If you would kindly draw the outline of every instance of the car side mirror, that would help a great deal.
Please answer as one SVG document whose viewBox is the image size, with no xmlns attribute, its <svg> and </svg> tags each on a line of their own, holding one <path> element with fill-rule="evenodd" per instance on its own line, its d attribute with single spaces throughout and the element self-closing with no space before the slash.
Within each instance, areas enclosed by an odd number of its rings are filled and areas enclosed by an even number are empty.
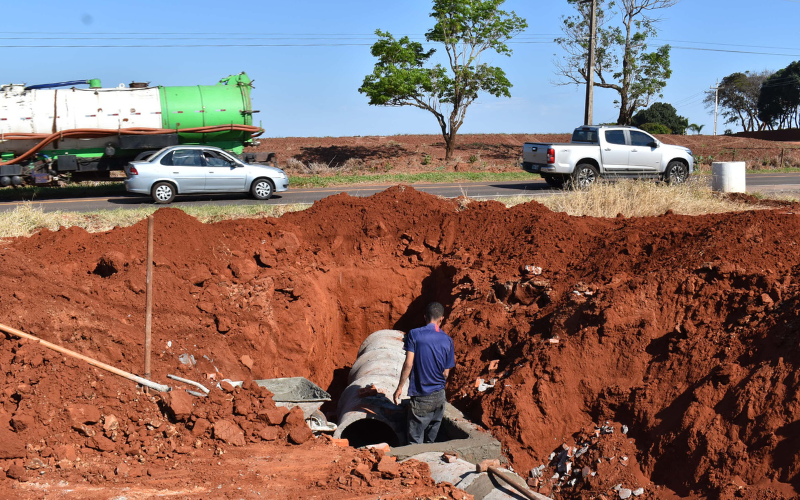
<svg viewBox="0 0 800 500">
<path fill-rule="evenodd" d="M 659 144 L 657 142 L 653 141 L 649 143 L 648 146 L 652 148 L 658 148 L 659 146 Z"/>
</svg>

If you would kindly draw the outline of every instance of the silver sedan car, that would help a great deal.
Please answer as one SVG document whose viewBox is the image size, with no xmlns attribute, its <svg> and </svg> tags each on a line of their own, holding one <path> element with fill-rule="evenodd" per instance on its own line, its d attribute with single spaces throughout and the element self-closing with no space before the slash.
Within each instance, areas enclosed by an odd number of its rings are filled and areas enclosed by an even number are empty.
<svg viewBox="0 0 800 500">
<path fill-rule="evenodd" d="M 218 147 L 183 145 L 167 147 L 141 160 L 129 162 L 125 168 L 126 177 L 125 181 L 126 191 L 149 195 L 158 203 L 164 204 L 172 202 L 176 195 L 204 193 L 249 193 L 258 200 L 268 200 L 274 192 L 282 192 L 288 190 L 289 178 L 283 170 L 269 166 L 257 164 L 246 164 Z"/>
</svg>

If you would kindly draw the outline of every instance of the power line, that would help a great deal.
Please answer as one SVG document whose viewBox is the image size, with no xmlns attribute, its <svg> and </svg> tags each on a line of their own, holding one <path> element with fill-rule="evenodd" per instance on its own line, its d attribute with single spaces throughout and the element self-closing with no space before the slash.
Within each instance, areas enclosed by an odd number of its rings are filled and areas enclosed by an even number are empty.
<svg viewBox="0 0 800 500">
<path fill-rule="evenodd" d="M 708 42 L 697 41 L 681 40 L 677 40 L 658 38 L 653 39 L 656 40 L 668 42 L 681 43 L 687 43 L 705 45 L 710 45 L 731 46 L 736 47 L 759 48 L 773 49 L 786 50 L 800 50 L 800 48 L 793 47 L 789 48 L 788 47 L 768 46 L 755 45 L 737 44 L 728 43 Z M 800 3 L 800 0 L 797 1 Z"/>
<path fill-rule="evenodd" d="M 707 48 L 701 47 L 694 47 L 674 46 L 670 48 L 685 50 L 706 51 L 716 52 L 731 53 L 745 54 L 764 55 L 769 55 L 791 57 L 800 57 L 800 54 L 794 54 L 772 53 L 767 52 L 747 51 L 736 50 L 720 49 Z"/>
</svg>

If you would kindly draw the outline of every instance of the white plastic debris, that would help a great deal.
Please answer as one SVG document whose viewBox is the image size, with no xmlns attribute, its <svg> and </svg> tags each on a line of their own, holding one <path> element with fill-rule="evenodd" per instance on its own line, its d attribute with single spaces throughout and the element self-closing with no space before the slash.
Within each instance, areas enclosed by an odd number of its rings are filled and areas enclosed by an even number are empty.
<svg viewBox="0 0 800 500">
<path fill-rule="evenodd" d="M 494 383 L 486 383 L 484 379 L 480 378 L 478 379 L 479 383 L 477 389 L 480 392 L 485 392 L 487 389 L 495 387 L 496 381 L 496 379 L 492 379 Z"/>
<path fill-rule="evenodd" d="M 535 275 L 541 275 L 543 270 L 542 267 L 537 266 L 533 265 L 525 265 L 524 268 L 527 273 Z"/>
<path fill-rule="evenodd" d="M 194 366 L 196 363 L 194 356 L 187 353 L 182 353 L 178 358 L 179 362 L 185 365 Z"/>
<path fill-rule="evenodd" d="M 171 348 L 172 346 L 172 341 L 168 341 L 167 344 L 167 348 Z"/>
<path fill-rule="evenodd" d="M 644 488 L 640 487 L 632 492 L 633 495 L 638 497 L 639 496 L 643 495 L 645 491 Z"/>
<path fill-rule="evenodd" d="M 629 429 L 628 426 L 624 425 L 623 425 L 621 430 L 622 434 L 627 434 Z"/>
<path fill-rule="evenodd" d="M 625 488 L 621 488 L 618 492 L 620 499 L 625 500 L 631 497 L 632 493 L 633 492 L 629 489 Z"/>
</svg>

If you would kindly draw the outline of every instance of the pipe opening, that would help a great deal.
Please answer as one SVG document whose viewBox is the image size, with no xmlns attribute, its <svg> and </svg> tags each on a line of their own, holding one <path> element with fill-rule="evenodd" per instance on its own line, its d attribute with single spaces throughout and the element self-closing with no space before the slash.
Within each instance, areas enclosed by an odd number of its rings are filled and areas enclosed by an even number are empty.
<svg viewBox="0 0 800 500">
<path fill-rule="evenodd" d="M 395 447 L 399 445 L 399 438 L 393 429 L 388 424 L 376 419 L 367 418 L 358 420 L 350 424 L 341 432 L 341 438 L 348 439 L 350 445 L 356 448 L 374 444 L 387 443 L 390 447 Z"/>
</svg>

